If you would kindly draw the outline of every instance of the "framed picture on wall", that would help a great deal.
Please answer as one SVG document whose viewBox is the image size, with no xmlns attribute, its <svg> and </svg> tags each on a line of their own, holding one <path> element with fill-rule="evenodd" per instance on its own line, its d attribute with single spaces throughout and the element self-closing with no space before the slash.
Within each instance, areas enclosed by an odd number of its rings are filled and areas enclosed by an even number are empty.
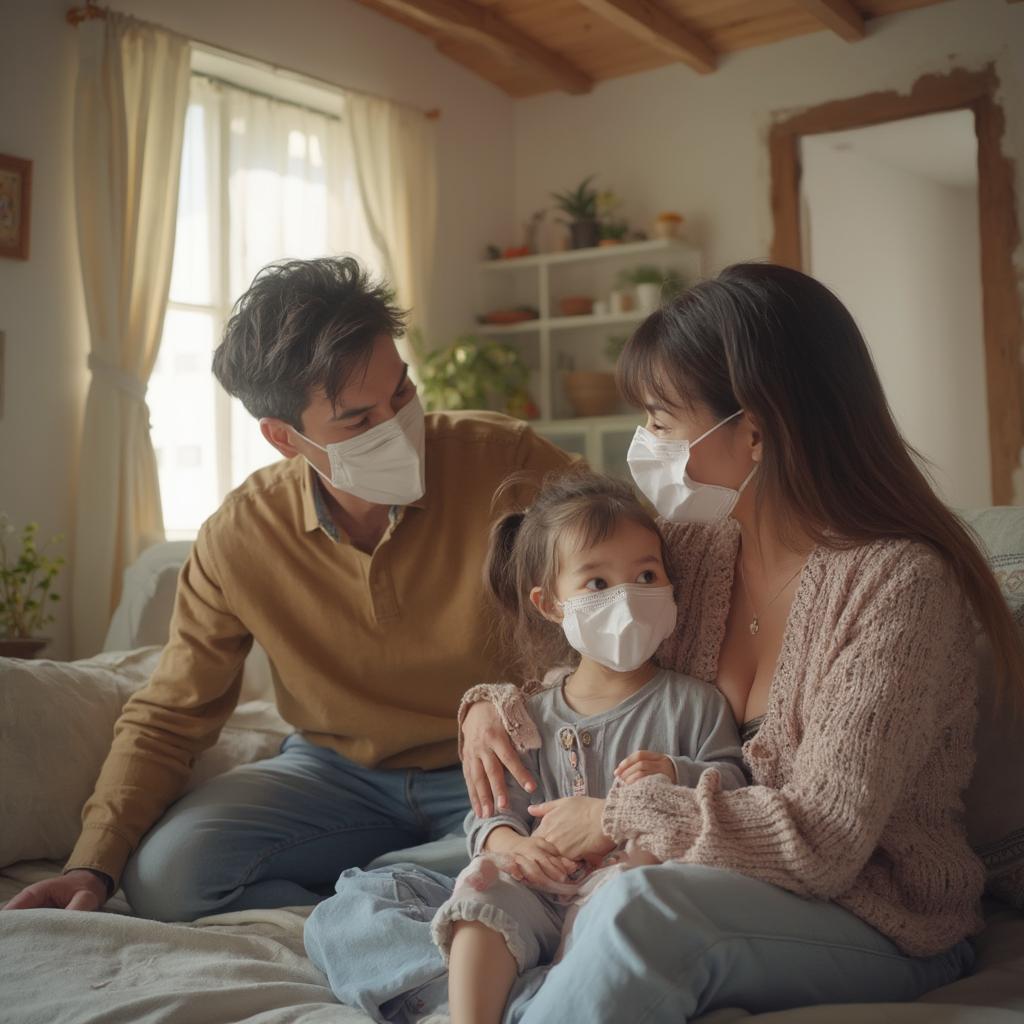
<svg viewBox="0 0 1024 1024">
<path fill-rule="evenodd" d="M 0 257 L 28 260 L 29 254 L 31 181 L 32 161 L 0 154 Z"/>
</svg>

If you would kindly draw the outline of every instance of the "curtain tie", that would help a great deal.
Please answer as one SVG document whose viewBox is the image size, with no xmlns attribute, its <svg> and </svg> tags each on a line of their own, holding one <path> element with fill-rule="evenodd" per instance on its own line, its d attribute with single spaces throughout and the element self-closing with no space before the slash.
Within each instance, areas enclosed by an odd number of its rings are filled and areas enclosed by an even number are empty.
<svg viewBox="0 0 1024 1024">
<path fill-rule="evenodd" d="M 93 353 L 89 352 L 87 364 L 95 379 L 102 380 L 119 391 L 131 398 L 145 404 L 147 385 L 141 382 L 138 378 Z"/>
</svg>

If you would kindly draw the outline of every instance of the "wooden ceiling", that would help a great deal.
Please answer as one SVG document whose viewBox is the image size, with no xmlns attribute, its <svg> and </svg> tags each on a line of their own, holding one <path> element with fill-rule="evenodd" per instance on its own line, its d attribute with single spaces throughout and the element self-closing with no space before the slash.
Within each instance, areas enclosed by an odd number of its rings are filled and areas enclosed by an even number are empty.
<svg viewBox="0 0 1024 1024">
<path fill-rule="evenodd" d="M 650 0 L 356 0 L 362 4 L 433 39 L 439 51 L 517 98 L 558 90 L 576 94 L 588 92 L 597 82 L 678 62 L 701 74 L 714 74 L 721 55 L 819 31 L 831 31 L 851 44 L 873 31 L 872 20 L 891 13 L 929 6 L 940 0 Z"/>
</svg>

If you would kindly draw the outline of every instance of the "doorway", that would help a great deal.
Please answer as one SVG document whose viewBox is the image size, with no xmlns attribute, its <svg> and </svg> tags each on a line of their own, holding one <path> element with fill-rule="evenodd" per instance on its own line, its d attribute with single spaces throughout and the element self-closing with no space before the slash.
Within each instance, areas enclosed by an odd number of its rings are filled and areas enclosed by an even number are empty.
<svg viewBox="0 0 1024 1024">
<path fill-rule="evenodd" d="M 898 421 L 909 441 L 936 463 L 935 481 L 940 494 L 953 505 L 1010 504 L 1024 436 L 1021 363 L 1024 329 L 1011 256 L 1019 240 L 1011 164 L 1000 152 L 1004 116 L 994 97 L 999 83 L 992 67 L 980 72 L 959 71 L 920 78 L 909 94 L 879 93 L 824 105 L 778 122 L 770 133 L 774 230 L 772 259 L 819 276 L 839 293 L 864 329 Z M 935 294 L 948 290 L 953 279 L 959 300 L 942 316 Z M 906 249 L 910 236 L 930 233 L 932 251 Z M 929 145 L 934 154 L 945 148 L 944 171 L 921 158 Z M 835 202 L 839 181 L 846 182 L 841 203 Z M 946 285 L 922 278 L 929 271 Z M 888 217 L 877 208 L 888 205 Z"/>
<path fill-rule="evenodd" d="M 908 442 L 926 458 L 935 488 L 947 504 L 964 509 L 992 505 L 991 458 L 986 406 L 977 179 L 977 145 L 971 111 L 956 110 L 801 139 L 801 246 L 806 270 L 840 296 L 863 332 L 897 423 Z"/>
</svg>

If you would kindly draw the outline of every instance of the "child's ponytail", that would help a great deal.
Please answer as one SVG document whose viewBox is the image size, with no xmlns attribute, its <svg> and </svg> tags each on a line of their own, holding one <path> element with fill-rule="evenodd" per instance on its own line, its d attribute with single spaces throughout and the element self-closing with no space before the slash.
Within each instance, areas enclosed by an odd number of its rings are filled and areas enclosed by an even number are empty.
<svg viewBox="0 0 1024 1024">
<path fill-rule="evenodd" d="M 525 517 L 524 511 L 509 512 L 496 522 L 492 529 L 488 554 L 484 569 L 484 582 L 491 596 L 503 613 L 518 618 L 522 608 L 514 562 L 515 543 Z"/>
</svg>

